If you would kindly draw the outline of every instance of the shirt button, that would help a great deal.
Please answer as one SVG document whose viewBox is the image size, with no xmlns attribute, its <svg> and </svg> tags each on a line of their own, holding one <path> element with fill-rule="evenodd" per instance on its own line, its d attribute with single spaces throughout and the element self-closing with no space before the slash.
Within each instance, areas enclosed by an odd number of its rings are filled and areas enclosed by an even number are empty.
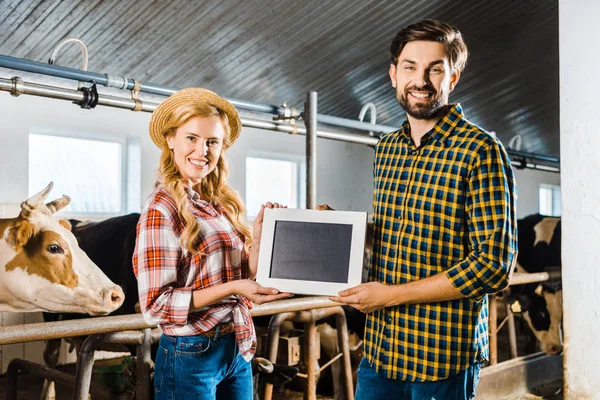
<svg viewBox="0 0 600 400">
<path fill-rule="evenodd" d="M 396 251 L 393 249 L 392 249 L 389 251 L 389 255 L 393 257 L 394 255 L 395 257 Z"/>
<path fill-rule="evenodd" d="M 411 150 L 410 153 L 410 155 L 416 155 L 417 154 L 417 150 Z"/>
<path fill-rule="evenodd" d="M 391 316 L 389 315 L 388 314 L 385 318 L 386 323 L 392 323 L 393 320 Z"/>
<path fill-rule="evenodd" d="M 400 211 L 397 217 L 397 220 L 400 221 L 403 219 L 403 213 L 401 212 Z"/>
</svg>

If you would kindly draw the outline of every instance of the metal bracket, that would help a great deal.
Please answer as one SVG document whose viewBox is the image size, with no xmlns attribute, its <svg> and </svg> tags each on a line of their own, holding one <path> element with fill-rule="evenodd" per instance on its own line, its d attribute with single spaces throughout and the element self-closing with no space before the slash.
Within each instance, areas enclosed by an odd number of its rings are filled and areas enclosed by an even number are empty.
<svg viewBox="0 0 600 400">
<path fill-rule="evenodd" d="M 141 89 L 141 82 L 142 81 L 134 80 L 134 86 L 131 91 L 131 97 L 135 104 L 133 111 L 141 111 L 142 109 L 142 103 L 140 99 L 139 98 L 139 93 Z"/>
<path fill-rule="evenodd" d="M 82 87 L 77 90 L 81 91 L 84 95 L 83 101 L 78 102 L 74 102 L 74 104 L 78 104 L 81 108 L 86 109 L 92 109 L 96 107 L 99 101 L 99 97 L 96 84 L 94 83 L 89 87 Z"/>
<path fill-rule="evenodd" d="M 12 90 L 11 89 L 10 93 L 12 96 L 17 97 L 24 93 L 24 83 L 23 81 L 20 77 L 16 76 L 11 78 L 12 84 L 13 85 Z"/>
<path fill-rule="evenodd" d="M 284 114 L 273 117 L 273 121 L 286 121 L 294 128 L 290 134 L 294 135 L 298 134 L 298 129 L 296 123 L 296 121 L 302 118 L 301 114 L 298 113 L 296 109 L 292 107 L 292 108 L 288 107 L 285 102 L 282 106 L 284 110 Z"/>
</svg>

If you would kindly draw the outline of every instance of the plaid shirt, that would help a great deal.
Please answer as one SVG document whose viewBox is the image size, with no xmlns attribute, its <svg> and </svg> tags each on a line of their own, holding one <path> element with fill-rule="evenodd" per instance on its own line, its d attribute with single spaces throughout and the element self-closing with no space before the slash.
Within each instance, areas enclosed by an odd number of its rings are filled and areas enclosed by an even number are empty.
<svg viewBox="0 0 600 400">
<path fill-rule="evenodd" d="M 233 319 L 236 338 L 240 352 L 246 360 L 250 360 L 255 352 L 256 344 L 255 331 L 249 311 L 253 304 L 242 296 L 236 295 L 222 299 L 197 311 L 190 312 L 192 292 L 223 283 L 248 277 L 248 253 L 243 235 L 235 229 L 225 215 L 222 207 L 202 200 L 196 192 L 188 189 L 189 206 L 201 227 L 197 245 L 203 255 L 190 253 L 181 246 L 179 241 L 185 223 L 178 213 L 175 202 L 162 185 L 159 185 L 149 197 L 138 224 L 136 246 L 133 257 L 133 268 L 137 278 L 140 304 L 145 321 L 151 324 L 157 324 L 165 334 L 177 336 L 191 336 L 210 330 L 219 324 Z"/>
<path fill-rule="evenodd" d="M 444 272 L 453 285 L 464 295 L 464 299 L 423 304 L 407 304 L 383 309 L 367 315 L 364 356 L 377 371 L 389 378 L 416 382 L 441 380 L 460 372 L 475 362 L 488 358 L 488 306 L 486 294 L 498 291 L 507 286 L 511 263 L 517 249 L 516 192 L 514 177 L 507 154 L 498 140 L 464 118 L 459 104 L 448 107 L 448 112 L 422 139 L 420 148 L 415 148 L 410 136 L 410 127 L 407 120 L 400 130 L 383 136 L 375 148 L 374 175 L 374 250 L 368 279 L 390 285 L 404 284 Z"/>
</svg>

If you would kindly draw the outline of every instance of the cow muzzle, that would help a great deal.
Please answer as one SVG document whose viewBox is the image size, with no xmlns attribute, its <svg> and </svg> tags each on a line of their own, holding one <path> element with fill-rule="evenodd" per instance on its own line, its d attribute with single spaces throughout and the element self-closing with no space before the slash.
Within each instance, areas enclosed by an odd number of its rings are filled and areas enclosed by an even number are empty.
<svg viewBox="0 0 600 400">
<path fill-rule="evenodd" d="M 116 285 L 101 292 L 101 308 L 107 310 L 103 313 L 107 314 L 112 312 L 116 310 L 123 304 L 125 297 L 124 293 L 121 287 Z"/>
<path fill-rule="evenodd" d="M 554 355 L 561 354 L 563 350 L 563 345 L 551 344 L 549 345 L 542 345 L 542 350 L 546 353 L 552 355 Z"/>
</svg>

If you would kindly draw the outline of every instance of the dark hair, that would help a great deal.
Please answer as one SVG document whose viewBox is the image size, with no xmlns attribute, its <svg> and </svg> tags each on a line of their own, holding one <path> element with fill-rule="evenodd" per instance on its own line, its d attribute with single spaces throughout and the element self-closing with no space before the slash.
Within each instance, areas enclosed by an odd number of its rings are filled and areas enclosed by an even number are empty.
<svg viewBox="0 0 600 400">
<path fill-rule="evenodd" d="M 400 30 L 393 39 L 390 46 L 390 59 L 393 64 L 397 66 L 398 58 L 407 42 L 419 40 L 438 42 L 445 45 L 449 60 L 451 70 L 457 70 L 462 71 L 466 64 L 468 56 L 468 50 L 466 45 L 459 30 L 450 25 L 434 19 L 424 19 L 408 26 Z"/>
</svg>

